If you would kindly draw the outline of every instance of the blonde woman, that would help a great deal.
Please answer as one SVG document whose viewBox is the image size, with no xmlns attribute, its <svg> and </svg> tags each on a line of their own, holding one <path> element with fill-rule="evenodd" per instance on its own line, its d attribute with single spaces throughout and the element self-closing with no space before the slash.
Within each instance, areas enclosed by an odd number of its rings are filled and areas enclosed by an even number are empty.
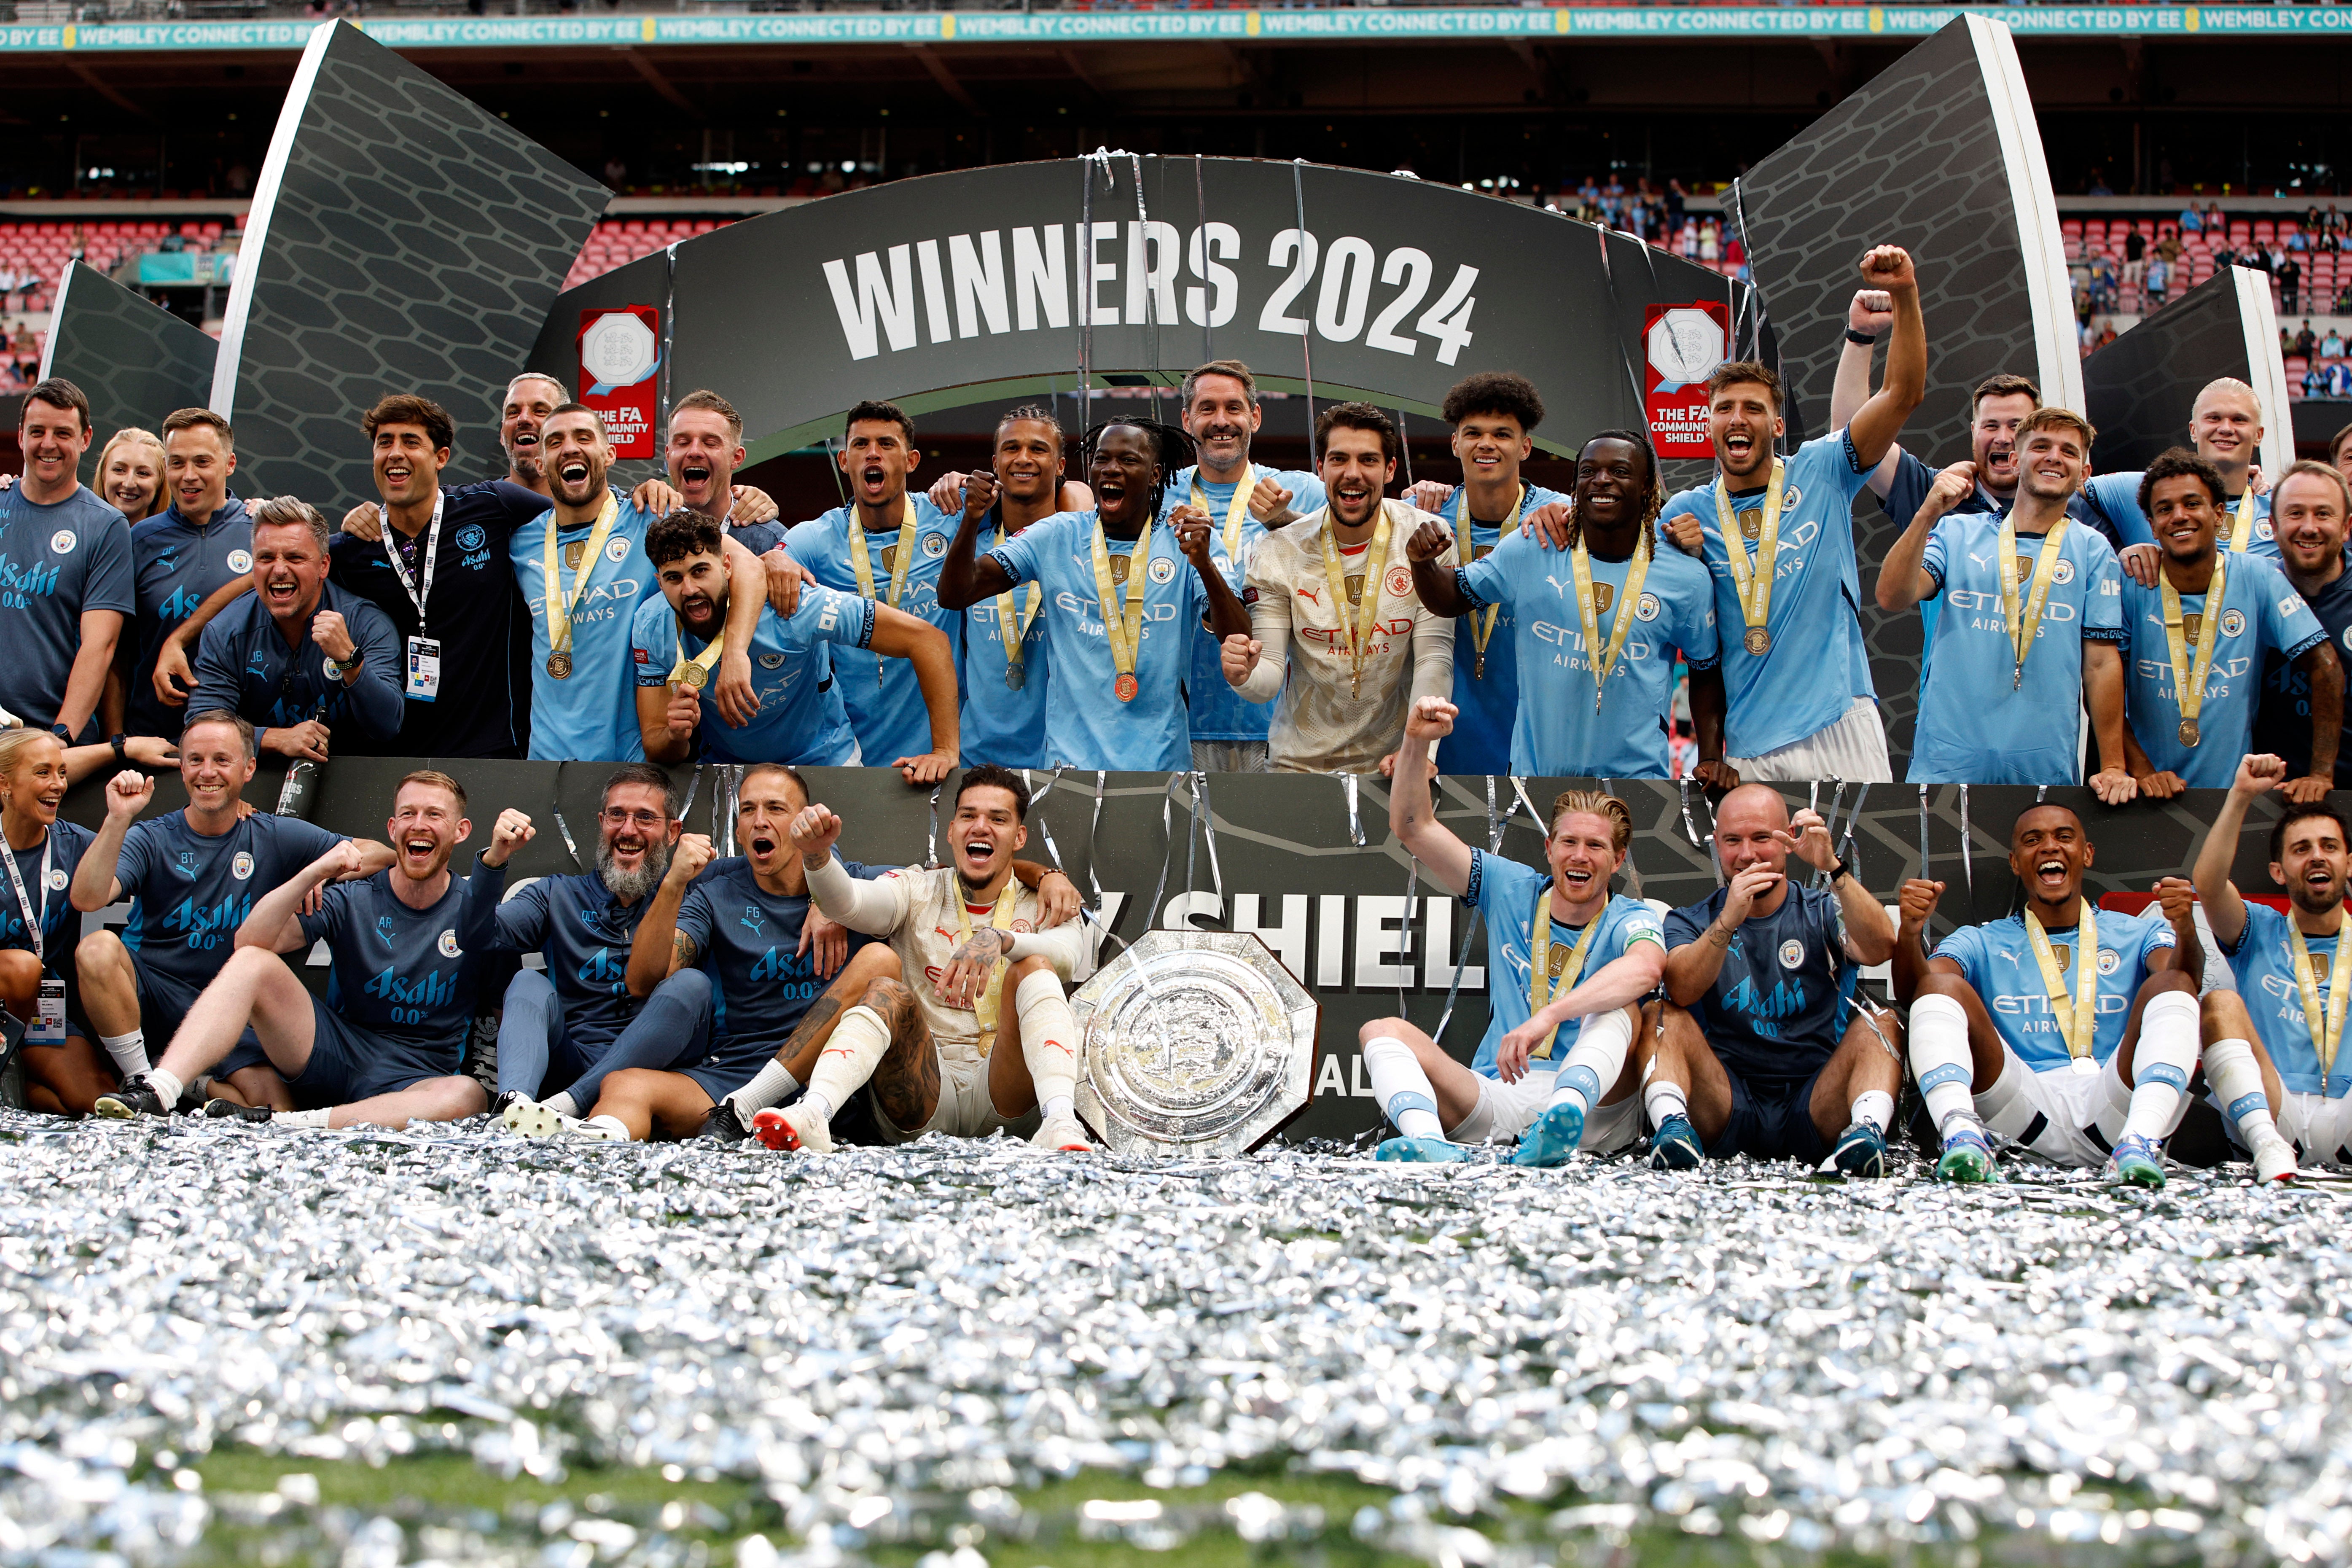
<svg viewBox="0 0 2352 1568">
<path fill-rule="evenodd" d="M 121 511 L 127 521 L 134 525 L 162 510 L 165 504 L 163 482 L 164 449 L 161 438 L 143 428 L 126 427 L 118 431 L 102 449 L 96 466 L 96 489 L 103 500 Z"/>
<path fill-rule="evenodd" d="M 114 1076 L 81 1029 L 68 1023 L 66 983 L 79 927 L 67 892 L 75 868 L 93 837 L 88 830 L 57 818 L 69 779 L 66 747 L 46 730 L 15 729 L 0 733 L 0 837 L 5 837 L 5 855 L 0 855 L 0 1005 L 26 1026 L 22 1054 L 26 1108 L 63 1115 L 86 1114 L 98 1095 L 113 1087 Z"/>
</svg>

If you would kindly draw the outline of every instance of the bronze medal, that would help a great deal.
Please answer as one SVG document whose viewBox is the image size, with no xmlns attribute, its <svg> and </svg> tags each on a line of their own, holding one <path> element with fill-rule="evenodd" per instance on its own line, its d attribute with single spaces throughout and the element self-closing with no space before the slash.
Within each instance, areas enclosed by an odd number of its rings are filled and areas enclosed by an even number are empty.
<svg viewBox="0 0 2352 1568">
<path fill-rule="evenodd" d="M 1483 679 L 1486 663 L 1486 658 L 1483 650 L 1475 654 L 1474 661 L 1474 679 Z"/>
<path fill-rule="evenodd" d="M 706 685 L 709 678 L 709 671 L 704 667 L 689 662 L 681 670 L 681 679 L 684 684 L 689 688 L 698 689 Z"/>
<path fill-rule="evenodd" d="M 1747 630 L 1744 639 L 1744 647 L 1748 654 L 1760 657 L 1768 653 L 1772 646 L 1771 635 L 1766 627 L 1753 626 Z"/>
<path fill-rule="evenodd" d="M 1120 702 L 1130 702 L 1137 697 L 1140 687 L 1134 673 L 1122 673 L 1118 678 L 1114 686 L 1115 696 Z"/>
<path fill-rule="evenodd" d="M 1005 681 L 1008 689 L 1016 691 L 1022 690 L 1025 683 L 1025 671 L 1024 664 L 1018 660 L 1008 662 L 1005 676 Z"/>
<path fill-rule="evenodd" d="M 560 680 L 568 679 L 572 671 L 573 665 L 571 654 L 563 649 L 551 653 L 546 661 L 545 667 L 548 674 L 553 679 Z"/>
<path fill-rule="evenodd" d="M 2193 748 L 2200 743 L 2200 731 L 2199 721 L 2195 720 L 2182 720 L 2178 727 L 2178 738 L 2182 746 Z"/>
</svg>

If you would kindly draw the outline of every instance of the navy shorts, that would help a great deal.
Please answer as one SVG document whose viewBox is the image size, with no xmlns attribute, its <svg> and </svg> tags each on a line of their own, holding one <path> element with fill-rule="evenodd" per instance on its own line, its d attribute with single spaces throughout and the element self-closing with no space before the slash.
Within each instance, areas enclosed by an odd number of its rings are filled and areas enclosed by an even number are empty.
<svg viewBox="0 0 2352 1568">
<path fill-rule="evenodd" d="M 301 1103 L 309 1107 L 347 1104 L 406 1089 L 433 1079 L 453 1076 L 461 1069 L 463 1038 L 445 1051 L 430 1052 L 408 1044 L 387 1040 L 358 1028 L 330 1009 L 322 999 L 313 996 L 314 1034 L 310 1059 L 302 1071 L 289 1081 Z"/>
<path fill-rule="evenodd" d="M 713 1037 L 707 1051 L 690 1065 L 676 1069 L 699 1085 L 714 1104 L 748 1082 L 773 1058 L 782 1041 L 746 1041 Z"/>
<path fill-rule="evenodd" d="M 159 1061 L 201 992 L 180 980 L 162 974 L 134 956 L 133 963 L 141 1016 L 141 1026 L 151 1060 Z M 227 1056 L 211 1069 L 211 1076 L 224 1080 L 235 1072 L 249 1067 L 272 1067 L 250 1026 L 244 1030 Z"/>
<path fill-rule="evenodd" d="M 1816 1166 L 1832 1152 L 1811 1119 L 1810 1106 L 1819 1072 L 1798 1083 L 1779 1079 L 1758 1080 L 1753 1085 L 1727 1068 L 1724 1070 L 1730 1089 L 1731 1110 L 1722 1133 L 1706 1148 L 1710 1158 L 1726 1159 L 1743 1154 L 1758 1160 L 1794 1159 Z"/>
</svg>

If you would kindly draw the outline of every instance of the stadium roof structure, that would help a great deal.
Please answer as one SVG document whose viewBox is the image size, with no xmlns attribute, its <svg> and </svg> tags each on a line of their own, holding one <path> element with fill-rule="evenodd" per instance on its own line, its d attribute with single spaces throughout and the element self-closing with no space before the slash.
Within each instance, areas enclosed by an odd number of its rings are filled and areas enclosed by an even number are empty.
<svg viewBox="0 0 2352 1568">
<path fill-rule="evenodd" d="M 1963 14 L 1996 18 L 2022 38 L 2259 37 L 2352 35 L 2352 8 L 2301 5 L 2036 5 L 2020 6 L 1825 5 L 1679 6 L 1371 6 L 1112 12 L 952 10 L 736 15 L 722 12 L 611 16 L 386 17 L 351 22 L 395 50 L 914 44 L 968 45 L 1120 43 L 1318 44 L 1555 38 L 1654 43 L 1678 40 L 1924 39 Z M 300 50 L 320 23 L 296 19 L 0 25 L 0 53 L 153 54 Z"/>
</svg>

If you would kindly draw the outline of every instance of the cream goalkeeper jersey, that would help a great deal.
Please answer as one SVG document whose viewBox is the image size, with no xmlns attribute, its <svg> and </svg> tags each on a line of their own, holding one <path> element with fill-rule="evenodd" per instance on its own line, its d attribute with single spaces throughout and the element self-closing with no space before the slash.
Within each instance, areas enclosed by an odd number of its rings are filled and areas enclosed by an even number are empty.
<svg viewBox="0 0 2352 1568">
<path fill-rule="evenodd" d="M 1332 545 L 1328 508 L 1267 535 L 1259 544 L 1248 572 L 1254 637 L 1263 647 L 1259 666 L 1238 689 L 1250 701 L 1276 703 L 1269 731 L 1270 765 L 1277 771 L 1370 773 L 1400 744 L 1410 703 L 1421 695 L 1451 697 L 1454 637 L 1452 621 L 1427 610 L 1415 593 L 1405 545 L 1426 514 L 1401 501 L 1384 500 L 1389 531 L 1381 561 L 1379 533 L 1356 547 Z M 1334 605 L 1333 576 L 1341 580 L 1343 602 Z M 1377 597 L 1368 613 L 1365 595 Z"/>
<path fill-rule="evenodd" d="M 952 867 L 900 868 L 872 880 L 851 879 L 837 858 L 808 877 L 813 900 L 826 916 L 859 932 L 886 940 L 899 960 L 902 979 L 912 993 L 942 1060 L 985 1059 L 995 1041 L 972 1007 L 950 1008 L 941 999 L 938 984 L 966 931 L 992 924 L 994 906 L 966 902 L 961 880 Z M 1084 950 L 1083 931 L 1076 921 L 1040 934 L 1036 895 L 1014 879 L 1006 884 L 1014 898 L 1004 929 L 1025 936 L 1024 951 L 1043 955 L 1066 983 Z M 1013 1004 L 1008 988 L 999 1005 L 1008 1011 Z"/>
</svg>

